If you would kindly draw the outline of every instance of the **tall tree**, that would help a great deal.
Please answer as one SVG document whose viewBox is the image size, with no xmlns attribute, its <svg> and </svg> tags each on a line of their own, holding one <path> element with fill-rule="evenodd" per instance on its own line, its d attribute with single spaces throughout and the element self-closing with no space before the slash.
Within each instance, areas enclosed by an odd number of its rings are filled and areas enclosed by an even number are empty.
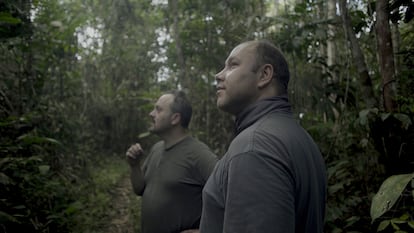
<svg viewBox="0 0 414 233">
<path fill-rule="evenodd" d="M 181 86 L 185 89 L 189 89 L 192 85 L 191 84 L 191 79 L 188 78 L 185 58 L 186 58 L 183 52 L 183 46 L 184 44 L 180 36 L 181 30 L 180 26 L 182 23 L 180 25 L 179 19 L 180 21 L 180 15 L 178 7 L 178 0 L 169 0 L 168 3 L 171 14 L 170 17 L 172 17 L 172 28 L 170 31 L 174 40 L 176 53 L 176 57 L 171 59 L 176 59 L 179 67 L 178 68 L 178 75 L 180 82 Z M 183 18 L 184 23 L 183 21 L 184 27 L 187 23 L 186 18 Z"/>
<path fill-rule="evenodd" d="M 376 24 L 377 36 L 378 50 L 380 69 L 381 77 L 382 75 L 383 99 L 384 107 L 387 112 L 393 112 L 397 110 L 396 93 L 396 80 L 394 59 L 393 46 L 389 21 L 389 9 L 388 0 L 376 0 Z"/>
<path fill-rule="evenodd" d="M 336 51 L 334 37 L 335 32 L 335 28 L 334 24 L 336 16 L 336 0 L 330 0 L 326 3 L 328 4 L 327 13 L 327 19 L 331 21 L 333 23 L 328 24 L 327 41 L 327 63 L 328 67 L 330 67 L 336 64 Z M 334 81 L 337 78 L 333 77 Z"/>
<path fill-rule="evenodd" d="M 364 55 L 361 49 L 354 31 L 352 26 L 350 17 L 348 11 L 347 4 L 347 0 L 340 0 L 339 4 L 342 20 L 342 22 L 347 39 L 350 46 L 352 55 L 354 60 L 354 63 L 357 68 L 359 76 L 358 80 L 361 86 L 361 92 L 365 102 L 366 108 L 371 108 L 377 106 L 377 100 L 374 94 L 372 79 L 371 79 L 365 59 Z"/>
</svg>

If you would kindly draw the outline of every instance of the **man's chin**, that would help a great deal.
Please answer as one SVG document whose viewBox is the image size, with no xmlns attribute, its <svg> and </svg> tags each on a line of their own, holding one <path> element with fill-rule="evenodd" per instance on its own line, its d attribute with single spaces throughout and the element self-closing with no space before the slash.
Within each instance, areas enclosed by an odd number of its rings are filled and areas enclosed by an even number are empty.
<svg viewBox="0 0 414 233">
<path fill-rule="evenodd" d="M 217 108 L 222 111 L 230 114 L 235 115 L 235 110 L 237 109 L 235 109 L 231 106 L 222 102 L 217 102 Z"/>
<path fill-rule="evenodd" d="M 216 106 L 220 109 L 221 109 L 225 108 L 224 104 L 225 106 L 223 99 L 219 98 L 218 97 L 216 104 Z"/>
<path fill-rule="evenodd" d="M 219 108 L 221 110 L 226 112 L 227 107 L 228 109 L 228 104 L 222 99 L 218 99 L 216 103 L 218 109 Z"/>
</svg>

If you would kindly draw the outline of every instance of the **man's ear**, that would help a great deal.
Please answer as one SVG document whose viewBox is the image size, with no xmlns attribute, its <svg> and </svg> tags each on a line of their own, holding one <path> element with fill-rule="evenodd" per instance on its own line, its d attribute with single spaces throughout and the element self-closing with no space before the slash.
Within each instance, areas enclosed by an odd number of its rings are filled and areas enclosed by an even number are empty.
<svg viewBox="0 0 414 233">
<path fill-rule="evenodd" d="M 269 64 L 264 64 L 266 65 L 263 65 L 260 72 L 261 72 L 260 77 L 258 84 L 258 87 L 261 88 L 262 88 L 270 84 L 272 80 L 273 76 L 273 71 L 274 73 L 273 66 Z"/>
<path fill-rule="evenodd" d="M 181 118 L 181 114 L 179 113 L 173 113 L 171 117 L 171 124 L 174 125 L 180 124 Z"/>
</svg>

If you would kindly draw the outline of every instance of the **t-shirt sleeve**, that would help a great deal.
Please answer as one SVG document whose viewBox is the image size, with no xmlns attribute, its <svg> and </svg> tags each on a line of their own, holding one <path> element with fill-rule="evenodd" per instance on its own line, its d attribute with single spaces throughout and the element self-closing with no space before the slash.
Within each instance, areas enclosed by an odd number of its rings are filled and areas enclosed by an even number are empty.
<svg viewBox="0 0 414 233">
<path fill-rule="evenodd" d="M 295 207 L 294 182 L 287 165 L 284 161 L 251 152 L 241 154 L 233 157 L 229 164 L 227 178 L 227 184 L 224 188 L 226 200 L 224 222 L 224 232 L 232 233 L 255 232 L 268 233 L 266 232 L 281 233 L 295 233 Z"/>
</svg>

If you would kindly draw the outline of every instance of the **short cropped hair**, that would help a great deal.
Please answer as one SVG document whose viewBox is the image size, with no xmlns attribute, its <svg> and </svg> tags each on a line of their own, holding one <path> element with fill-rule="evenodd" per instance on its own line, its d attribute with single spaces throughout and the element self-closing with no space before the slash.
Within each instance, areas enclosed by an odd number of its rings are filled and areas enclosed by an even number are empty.
<svg viewBox="0 0 414 233">
<path fill-rule="evenodd" d="M 179 113 L 181 116 L 181 121 L 180 123 L 183 128 L 187 129 L 191 120 L 192 114 L 192 107 L 184 91 L 178 90 L 172 90 L 168 92 L 165 94 L 169 94 L 173 95 L 174 99 L 171 105 L 171 111 L 174 113 Z"/>
<path fill-rule="evenodd" d="M 278 89 L 279 94 L 286 94 L 290 77 L 289 69 L 288 64 L 283 54 L 274 44 L 267 40 L 260 40 L 256 41 L 246 42 L 252 44 L 256 50 L 257 61 L 255 66 L 253 70 L 256 71 L 264 64 L 269 64 L 273 66 L 273 77 L 277 83 Z"/>
</svg>

